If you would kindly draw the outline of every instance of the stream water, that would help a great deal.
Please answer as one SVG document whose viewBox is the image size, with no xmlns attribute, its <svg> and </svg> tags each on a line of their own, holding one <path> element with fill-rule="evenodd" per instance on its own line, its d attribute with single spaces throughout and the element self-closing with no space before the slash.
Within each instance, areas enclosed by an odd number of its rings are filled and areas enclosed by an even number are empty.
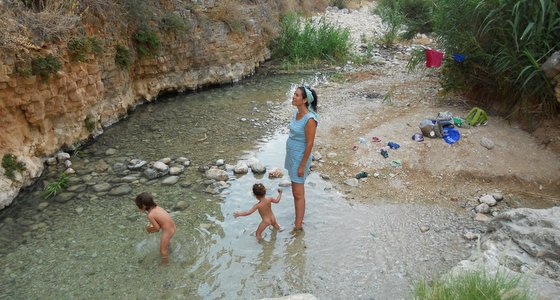
<svg viewBox="0 0 560 300">
<path fill-rule="evenodd" d="M 269 168 L 283 166 L 286 136 L 286 118 L 276 112 L 289 106 L 291 83 L 314 81 L 313 77 L 291 75 L 253 78 L 234 85 L 170 97 L 139 107 L 124 120 L 107 129 L 101 137 L 71 158 L 76 174 L 69 178 L 69 185 L 62 194 L 46 199 L 42 193 L 44 186 L 57 178 L 63 168 L 50 166 L 40 181 L 20 194 L 11 206 L 0 212 L 0 299 L 254 299 L 308 292 L 322 299 L 409 299 L 415 281 L 445 272 L 468 255 L 470 245 L 462 239 L 462 233 L 475 226 L 470 218 L 449 208 L 427 205 L 398 204 L 368 205 L 350 201 L 313 171 L 306 184 L 307 207 L 303 232 L 293 235 L 293 197 L 288 186 L 280 203 L 272 207 L 283 229 L 279 231 L 266 230 L 265 240 L 258 244 L 253 233 L 260 221 L 258 214 L 236 219 L 232 215 L 234 211 L 249 209 L 255 202 L 250 187 L 256 182 L 263 182 L 271 195 L 275 197 L 280 179 L 269 179 L 267 175 L 231 175 L 228 184 L 220 184 L 205 179 L 198 167 L 223 158 L 227 164 L 234 164 L 240 159 L 255 156 Z M 150 191 L 159 205 L 171 211 L 177 225 L 177 232 L 172 241 L 169 266 L 160 265 L 159 234 L 145 234 L 146 217 L 137 210 L 132 200 L 141 191 Z M 171 164 L 183 164 L 179 157 L 186 157 L 191 163 L 180 176 L 177 184 L 165 185 L 162 178 L 148 179 L 139 171 L 128 170 L 126 166 L 131 159 L 156 161 L 166 157 L 172 158 Z M 423 233 L 418 228 L 429 225 L 431 230 Z"/>
</svg>

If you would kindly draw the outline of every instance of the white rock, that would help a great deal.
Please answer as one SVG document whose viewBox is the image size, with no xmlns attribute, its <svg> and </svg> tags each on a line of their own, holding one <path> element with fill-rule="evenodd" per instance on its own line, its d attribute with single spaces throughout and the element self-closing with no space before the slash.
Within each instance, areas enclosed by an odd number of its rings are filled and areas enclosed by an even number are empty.
<svg viewBox="0 0 560 300">
<path fill-rule="evenodd" d="M 493 198 L 498 201 L 502 201 L 503 199 L 503 195 L 500 193 L 497 192 L 489 194 L 492 195 Z"/>
<path fill-rule="evenodd" d="M 480 143 L 481 145 L 489 150 L 493 149 L 494 148 L 494 144 L 493 141 L 485 137 L 483 137 L 480 141 Z"/>
<path fill-rule="evenodd" d="M 261 174 L 266 172 L 266 167 L 260 162 L 256 162 L 258 163 L 254 163 L 251 167 L 252 172 L 254 173 Z"/>
<path fill-rule="evenodd" d="M 179 178 L 179 176 L 172 176 L 165 178 L 162 182 L 163 185 L 172 185 L 178 182 Z"/>
<path fill-rule="evenodd" d="M 322 156 L 319 151 L 315 151 L 312 156 L 312 158 L 314 161 L 318 161 L 322 159 Z"/>
<path fill-rule="evenodd" d="M 488 204 L 484 203 L 482 203 L 475 207 L 475 211 L 478 213 L 486 214 L 490 212 L 490 208 Z"/>
<path fill-rule="evenodd" d="M 359 185 L 359 180 L 355 178 L 351 178 L 344 181 L 345 184 L 350 186 L 353 187 L 358 187 Z"/>
<path fill-rule="evenodd" d="M 474 240 L 479 238 L 480 236 L 481 235 L 468 231 L 470 232 L 465 233 L 463 236 L 465 239 L 470 240 Z"/>
<path fill-rule="evenodd" d="M 240 160 L 234 168 L 233 171 L 235 174 L 244 174 L 248 173 L 249 168 L 247 164 L 245 162 L 241 161 Z"/>
<path fill-rule="evenodd" d="M 162 161 L 158 161 L 153 164 L 153 168 L 160 172 L 164 172 L 168 171 L 169 167 L 163 162 Z"/>
<path fill-rule="evenodd" d="M 491 195 L 487 195 L 489 194 L 482 196 L 479 200 L 480 203 L 485 203 L 489 205 L 490 206 L 495 206 L 497 203 L 496 199 Z"/>
<path fill-rule="evenodd" d="M 257 158 L 253 157 L 251 158 L 249 158 L 246 163 L 248 167 L 248 168 L 252 168 L 252 167 L 254 164 L 259 162 L 259 160 Z"/>
<path fill-rule="evenodd" d="M 180 174 L 184 171 L 184 167 L 182 166 L 174 166 L 169 169 L 169 174 L 172 175 L 176 175 Z"/>
<path fill-rule="evenodd" d="M 56 157 L 51 157 L 47 159 L 47 164 L 50 165 L 56 165 L 58 162 Z"/>
<path fill-rule="evenodd" d="M 70 154 L 69 154 L 65 152 L 60 152 L 56 154 L 56 158 L 59 163 L 61 163 L 65 161 L 66 160 L 70 159 Z"/>
<path fill-rule="evenodd" d="M 330 152 L 327 154 L 327 158 L 332 159 L 336 157 L 338 155 L 334 152 Z"/>
<path fill-rule="evenodd" d="M 65 171 L 66 174 L 74 174 L 77 172 L 72 168 L 67 168 Z"/>
<path fill-rule="evenodd" d="M 482 222 L 487 223 L 491 221 L 491 218 L 488 216 L 484 214 L 478 213 L 477 213 L 475 217 L 475 220 L 478 221 Z"/>
<path fill-rule="evenodd" d="M 167 157 L 166 158 L 160 159 L 159 162 L 161 162 L 165 164 L 169 164 L 172 160 L 171 158 Z"/>
<path fill-rule="evenodd" d="M 289 180 L 284 180 L 280 182 L 279 185 L 281 187 L 287 187 L 291 186 L 291 181 Z"/>
<path fill-rule="evenodd" d="M 223 163 L 225 163 L 223 159 L 219 159 L 217 161 L 216 159 L 215 165 L 217 166 L 221 166 L 225 164 Z"/>
<path fill-rule="evenodd" d="M 225 170 L 222 170 L 215 167 L 213 167 L 208 170 L 205 172 L 207 178 L 219 181 L 227 181 L 229 180 L 229 176 Z"/>
<path fill-rule="evenodd" d="M 268 171 L 268 176 L 270 179 L 277 178 L 282 178 L 284 175 L 283 170 L 280 168 L 273 168 Z"/>
<path fill-rule="evenodd" d="M 66 160 L 65 162 L 64 160 L 64 164 L 66 168 L 70 168 L 72 166 L 72 162 L 70 160 Z"/>
<path fill-rule="evenodd" d="M 179 157 L 178 159 L 177 157 L 177 162 L 182 163 L 183 163 L 189 160 L 188 158 L 184 157 Z"/>
</svg>

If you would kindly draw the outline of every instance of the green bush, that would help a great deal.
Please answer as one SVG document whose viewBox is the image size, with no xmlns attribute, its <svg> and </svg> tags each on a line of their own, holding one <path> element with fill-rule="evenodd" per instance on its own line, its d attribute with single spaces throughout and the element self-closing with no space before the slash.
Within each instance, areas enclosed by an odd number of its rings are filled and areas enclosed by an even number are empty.
<svg viewBox="0 0 560 300">
<path fill-rule="evenodd" d="M 84 120 L 84 124 L 86 128 L 90 133 L 94 131 L 96 127 L 96 122 L 94 118 L 91 114 L 88 114 Z"/>
<path fill-rule="evenodd" d="M 432 31 L 432 22 L 431 17 L 434 1 L 426 0 L 378 0 L 378 4 L 375 12 L 381 16 L 383 21 L 390 23 L 390 20 L 385 20 L 386 17 L 392 17 L 396 12 L 402 17 L 401 24 L 405 26 L 406 30 L 402 37 L 405 39 L 411 39 L 418 33 L 428 33 Z"/>
<path fill-rule="evenodd" d="M 58 179 L 52 182 L 51 182 L 44 188 L 43 195 L 44 198 L 49 198 L 56 195 L 62 191 L 67 186 L 68 182 L 68 177 L 65 173 L 61 173 Z"/>
<path fill-rule="evenodd" d="M 340 9 L 343 9 L 347 7 L 347 0 L 331 0 L 330 2 L 330 6 L 336 7 Z"/>
<path fill-rule="evenodd" d="M 102 54 L 104 50 L 103 42 L 95 36 L 77 36 L 79 37 L 74 37 L 69 41 L 68 46 L 69 51 L 73 60 L 81 62 L 85 62 L 86 58 L 86 55 L 92 53 L 96 55 Z"/>
<path fill-rule="evenodd" d="M 13 180 L 15 177 L 15 172 L 18 171 L 20 172 L 26 170 L 26 166 L 25 163 L 18 161 L 16 156 L 8 153 L 3 155 L 2 162 L 2 167 L 4 168 L 5 172 L 5 176 Z"/>
<path fill-rule="evenodd" d="M 447 280 L 437 280 L 428 285 L 426 282 L 419 283 L 416 287 L 414 299 L 421 300 L 430 300 L 434 299 L 443 300 L 460 300 L 483 299 L 493 299 L 524 300 L 529 299 L 527 291 L 520 286 L 520 279 L 517 277 L 508 277 L 499 273 L 491 277 L 484 273 L 474 272 L 464 274 L 456 277 L 452 277 Z"/>
<path fill-rule="evenodd" d="M 168 13 L 161 19 L 160 23 L 160 27 L 165 31 L 170 32 L 178 32 L 176 33 L 186 32 L 188 28 L 182 17 L 174 13 Z"/>
<path fill-rule="evenodd" d="M 160 47 L 161 49 L 161 43 L 159 38 L 156 32 L 145 26 L 142 26 L 133 36 L 134 41 L 136 42 L 137 50 L 140 56 L 156 56 L 159 52 Z"/>
<path fill-rule="evenodd" d="M 397 3 L 395 8 L 387 7 L 377 7 L 376 13 L 381 17 L 382 21 L 386 28 L 385 34 L 380 38 L 379 42 L 383 45 L 388 47 L 392 47 L 398 39 L 398 34 L 400 30 L 403 26 L 405 22 L 405 16 L 399 8 L 398 3 Z"/>
<path fill-rule="evenodd" d="M 351 46 L 348 29 L 342 29 L 327 23 L 322 18 L 318 23 L 314 23 L 308 18 L 303 25 L 303 27 L 298 15 L 294 14 L 288 14 L 282 17 L 280 35 L 272 42 L 273 56 L 276 58 L 285 60 L 290 63 L 306 65 L 313 64 L 319 61 L 328 61 L 332 63 L 337 63 L 344 62 L 349 54 Z"/>
<path fill-rule="evenodd" d="M 129 68 L 132 63 L 132 60 L 131 55 L 129 49 L 121 45 L 117 45 L 116 48 L 115 60 L 115 64 L 121 68 L 121 69 L 125 69 Z"/>
<path fill-rule="evenodd" d="M 45 82 L 48 82 L 50 74 L 55 73 L 62 68 L 62 63 L 58 58 L 50 54 L 44 57 L 39 57 L 32 59 L 31 63 L 32 67 L 32 75 L 41 75 Z"/>
</svg>

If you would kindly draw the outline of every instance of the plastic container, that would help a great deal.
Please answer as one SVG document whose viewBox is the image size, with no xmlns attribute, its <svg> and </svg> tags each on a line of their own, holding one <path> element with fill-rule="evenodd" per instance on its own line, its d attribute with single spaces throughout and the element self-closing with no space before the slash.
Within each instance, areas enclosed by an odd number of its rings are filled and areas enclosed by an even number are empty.
<svg viewBox="0 0 560 300">
<path fill-rule="evenodd" d="M 443 139 L 449 144 L 453 144 L 460 140 L 461 135 L 460 134 L 460 133 L 456 128 L 452 127 L 444 127 L 443 130 Z"/>
<path fill-rule="evenodd" d="M 433 67 L 440 67 L 442 62 L 443 57 L 443 53 L 432 49 L 426 49 L 426 67 L 430 68 Z"/>
</svg>

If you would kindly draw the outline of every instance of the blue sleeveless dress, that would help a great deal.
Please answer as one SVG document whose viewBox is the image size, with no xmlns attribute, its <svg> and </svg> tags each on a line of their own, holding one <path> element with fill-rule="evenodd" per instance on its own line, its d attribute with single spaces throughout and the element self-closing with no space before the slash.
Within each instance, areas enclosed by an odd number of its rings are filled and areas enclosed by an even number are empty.
<svg viewBox="0 0 560 300">
<path fill-rule="evenodd" d="M 290 131 L 286 146 L 285 168 L 287 169 L 291 181 L 295 183 L 304 183 L 306 178 L 309 174 L 312 159 L 312 155 L 309 156 L 304 169 L 304 176 L 298 176 L 298 168 L 303 158 L 306 145 L 305 132 L 305 127 L 309 119 L 313 119 L 318 123 L 317 117 L 310 111 L 299 120 L 296 120 L 296 116 L 297 112 L 295 112 L 290 121 L 289 127 Z"/>
</svg>

